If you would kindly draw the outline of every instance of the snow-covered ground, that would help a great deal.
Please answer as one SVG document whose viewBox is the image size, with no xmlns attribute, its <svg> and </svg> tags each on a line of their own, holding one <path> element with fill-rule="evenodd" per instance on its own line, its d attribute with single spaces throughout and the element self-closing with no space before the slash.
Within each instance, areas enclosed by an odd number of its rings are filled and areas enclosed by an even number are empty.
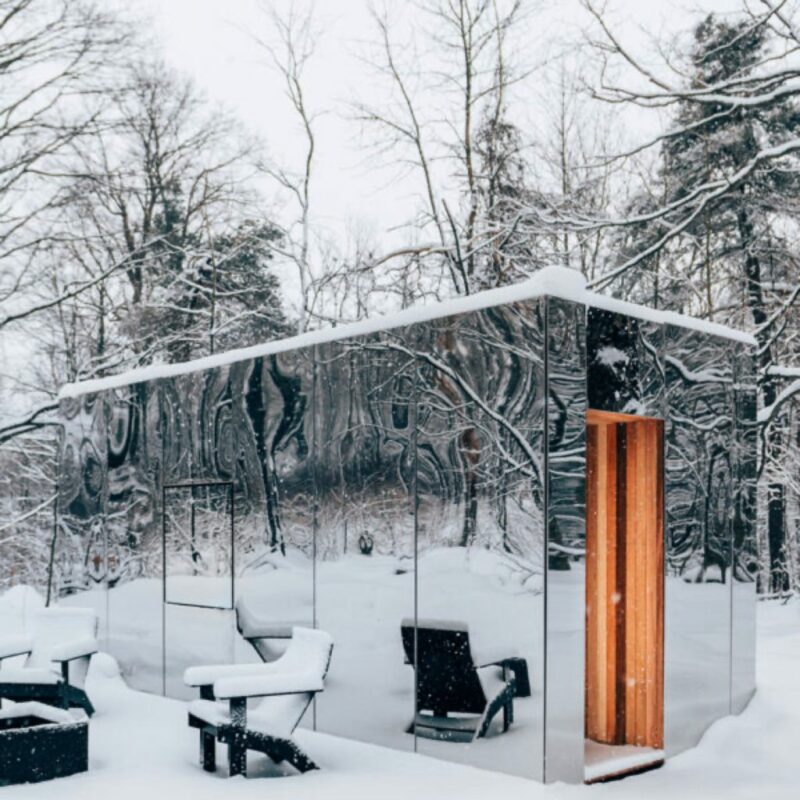
<svg viewBox="0 0 800 800">
<path fill-rule="evenodd" d="M 800 601 L 789 604 L 765 603 L 759 605 L 758 693 L 742 716 L 727 718 L 711 726 L 698 747 L 668 761 L 662 769 L 618 782 L 592 786 L 541 785 L 531 781 L 302 730 L 297 738 L 322 768 L 319 772 L 281 777 L 283 771 L 258 754 L 250 754 L 250 778 L 224 778 L 224 756 L 217 776 L 205 774 L 196 763 L 197 749 L 196 732 L 187 728 L 185 703 L 129 690 L 118 676 L 114 661 L 106 656 L 96 657 L 87 685 L 98 710 L 90 726 L 90 772 L 50 783 L 0 789 L 0 800 L 84 800 L 98 798 L 120 800 L 169 797 L 216 798 L 280 798 L 332 800 L 457 797 L 462 800 L 496 797 L 521 800 L 602 797 L 664 799 L 669 798 L 782 799 L 798 797 L 797 747 L 800 737 Z M 0 604 L 0 615 L 8 625 L 24 597 L 20 593 Z"/>
</svg>

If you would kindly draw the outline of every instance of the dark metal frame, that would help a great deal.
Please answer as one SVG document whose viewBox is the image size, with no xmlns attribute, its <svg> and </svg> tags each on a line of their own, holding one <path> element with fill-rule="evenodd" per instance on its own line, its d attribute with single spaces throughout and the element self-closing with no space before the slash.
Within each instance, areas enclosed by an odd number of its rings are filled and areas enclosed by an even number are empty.
<svg viewBox="0 0 800 800">
<path fill-rule="evenodd" d="M 190 481 L 181 483 L 166 483 L 162 485 L 162 557 L 163 589 L 162 598 L 165 605 L 202 608 L 217 610 L 233 610 L 235 602 L 235 522 L 234 481 Z M 224 606 L 180 602 L 169 600 L 167 594 L 167 549 L 166 545 L 167 529 L 167 508 L 166 499 L 168 490 L 191 490 L 193 502 L 195 498 L 194 493 L 195 488 L 208 488 L 210 487 L 227 487 L 230 513 L 230 605 Z M 192 505 L 192 534 L 194 534 L 195 519 L 194 514 L 194 505 Z"/>
</svg>

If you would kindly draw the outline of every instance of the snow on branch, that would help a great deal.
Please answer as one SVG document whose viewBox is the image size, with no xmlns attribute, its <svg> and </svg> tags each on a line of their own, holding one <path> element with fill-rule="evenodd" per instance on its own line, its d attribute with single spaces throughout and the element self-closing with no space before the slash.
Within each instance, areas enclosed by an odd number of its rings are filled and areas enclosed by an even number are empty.
<svg viewBox="0 0 800 800">
<path fill-rule="evenodd" d="M 49 402 L 35 409 L 21 419 L 0 425 L 0 445 L 19 435 L 47 426 L 58 425 L 56 421 L 40 418 L 49 413 L 57 410 L 58 406 L 58 402 Z"/>
<path fill-rule="evenodd" d="M 758 414 L 758 421 L 762 426 L 766 426 L 773 420 L 784 405 L 795 397 L 800 397 L 800 377 L 783 389 L 777 396 L 774 402 L 760 410 Z M 800 376 L 800 369 L 796 372 Z"/>
<path fill-rule="evenodd" d="M 0 317 L 0 330 L 12 323 L 25 319 L 38 313 L 60 305 L 82 294 L 91 288 L 103 282 L 113 273 L 128 266 L 156 243 L 165 237 L 159 236 L 151 239 L 143 245 L 108 267 L 89 280 L 80 282 L 61 292 L 54 297 L 40 303 L 31 305 L 21 311 Z"/>
<path fill-rule="evenodd" d="M 697 203 L 688 214 L 673 225 L 655 242 L 615 268 L 589 283 L 588 287 L 592 289 L 601 289 L 606 287 L 618 277 L 657 252 L 683 232 L 707 209 L 712 202 L 725 196 L 740 186 L 762 165 L 793 153 L 800 151 L 800 137 L 796 137 L 775 146 L 761 149 L 753 158 L 733 174 L 727 177 L 705 183 L 688 193 L 685 197 L 645 214 L 612 220 L 608 219 L 590 223 L 586 227 L 624 227 L 664 218 L 672 211 L 684 208 L 695 199 L 699 198 Z"/>
<path fill-rule="evenodd" d="M 30 518 L 34 516 L 52 504 L 57 499 L 57 492 L 47 498 L 40 504 L 29 510 L 19 517 L 1 526 L 0 527 L 0 534 L 15 527 Z M 0 540 L 0 545 L 10 540 L 11 536 Z"/>
</svg>

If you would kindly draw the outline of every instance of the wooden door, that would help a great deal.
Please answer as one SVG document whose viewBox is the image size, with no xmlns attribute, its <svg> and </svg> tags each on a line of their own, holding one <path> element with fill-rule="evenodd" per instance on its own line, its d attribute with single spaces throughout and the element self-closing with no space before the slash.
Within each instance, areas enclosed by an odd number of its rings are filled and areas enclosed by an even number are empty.
<svg viewBox="0 0 800 800">
<path fill-rule="evenodd" d="M 663 421 L 655 419 L 591 411 L 587 415 L 587 508 L 585 737 L 610 745 L 628 744 L 663 749 Z"/>
</svg>

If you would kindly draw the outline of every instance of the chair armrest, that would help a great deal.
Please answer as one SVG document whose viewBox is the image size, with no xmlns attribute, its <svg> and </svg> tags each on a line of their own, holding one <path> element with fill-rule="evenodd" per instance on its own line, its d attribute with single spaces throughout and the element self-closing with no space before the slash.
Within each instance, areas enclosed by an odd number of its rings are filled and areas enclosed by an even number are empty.
<svg viewBox="0 0 800 800">
<path fill-rule="evenodd" d="M 234 678 L 238 676 L 246 677 L 264 674 L 268 665 L 261 663 L 253 663 L 251 664 L 236 664 L 214 665 L 191 667 L 185 670 L 183 678 L 185 685 L 195 687 L 212 685 L 217 681 L 224 678 Z"/>
<path fill-rule="evenodd" d="M 222 678 L 214 682 L 214 696 L 218 699 L 230 699 L 295 694 L 315 693 L 323 690 L 322 680 L 318 677 L 295 673 L 278 674 L 255 676 L 243 676 Z"/>
<path fill-rule="evenodd" d="M 474 647 L 472 651 L 474 665 L 479 668 L 493 665 L 500 666 L 509 661 L 518 657 L 516 648 L 507 646 L 503 647 L 494 646 L 496 647 Z"/>
<path fill-rule="evenodd" d="M 50 655 L 51 660 L 62 663 L 93 655 L 98 651 L 98 644 L 95 638 L 86 638 L 54 647 Z"/>
<path fill-rule="evenodd" d="M 19 637 L 9 638 L 0 640 L 0 661 L 6 658 L 17 656 L 30 654 L 33 648 L 33 641 L 31 637 Z"/>
</svg>

